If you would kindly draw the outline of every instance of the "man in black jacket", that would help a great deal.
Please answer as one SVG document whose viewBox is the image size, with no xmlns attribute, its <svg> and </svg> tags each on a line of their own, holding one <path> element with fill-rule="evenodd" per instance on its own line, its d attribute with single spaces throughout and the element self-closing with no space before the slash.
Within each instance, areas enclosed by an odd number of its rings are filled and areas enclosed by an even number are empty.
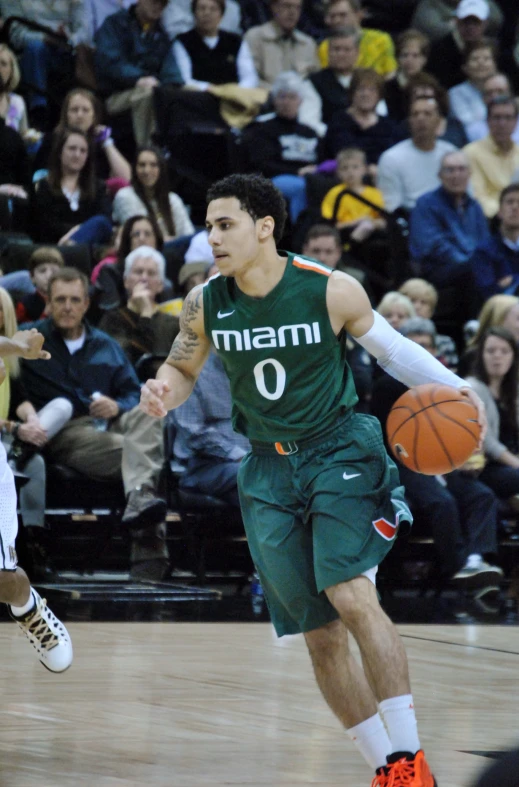
<svg viewBox="0 0 519 787">
<path fill-rule="evenodd" d="M 297 118 L 304 92 L 303 80 L 297 73 L 288 71 L 281 73 L 275 80 L 271 93 L 274 105 L 275 112 L 260 117 L 243 132 L 242 145 L 248 164 L 249 171 L 258 172 L 272 179 L 288 201 L 291 221 L 295 223 L 301 211 L 306 207 L 306 188 L 304 174 L 314 170 L 320 159 L 320 142 L 317 133 L 310 127 L 299 122 Z"/>
<path fill-rule="evenodd" d="M 333 116 L 338 110 L 345 109 L 350 105 L 350 83 L 359 54 L 359 32 L 354 28 L 345 28 L 331 32 L 328 38 L 329 42 L 328 53 L 329 66 L 309 76 L 309 80 L 319 95 L 322 103 L 321 116 L 322 122 L 328 125 Z"/>
</svg>

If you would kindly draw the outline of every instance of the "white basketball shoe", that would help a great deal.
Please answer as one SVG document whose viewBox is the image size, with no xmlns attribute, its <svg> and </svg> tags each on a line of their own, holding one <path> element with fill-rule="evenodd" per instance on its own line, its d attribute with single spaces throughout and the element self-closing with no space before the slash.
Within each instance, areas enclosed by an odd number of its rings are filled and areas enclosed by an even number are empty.
<svg viewBox="0 0 519 787">
<path fill-rule="evenodd" d="M 8 606 L 10 614 L 27 637 L 37 652 L 40 662 L 50 671 L 58 673 L 63 672 L 69 668 L 73 659 L 73 652 L 72 643 L 67 630 L 63 624 L 52 612 L 47 605 L 46 600 L 41 598 L 35 589 L 31 587 L 31 593 L 35 601 L 35 606 L 21 617 L 15 617 Z"/>
</svg>

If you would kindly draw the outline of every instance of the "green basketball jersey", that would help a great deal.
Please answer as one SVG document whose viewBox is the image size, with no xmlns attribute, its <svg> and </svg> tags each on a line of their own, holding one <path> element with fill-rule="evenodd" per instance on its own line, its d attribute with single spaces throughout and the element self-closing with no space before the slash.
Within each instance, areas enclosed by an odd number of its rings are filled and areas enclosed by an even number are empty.
<svg viewBox="0 0 519 787">
<path fill-rule="evenodd" d="M 351 372 L 345 358 L 346 345 L 344 331 L 338 339 L 332 330 L 326 304 L 326 288 L 331 269 L 310 258 L 290 253 L 283 278 L 268 295 L 260 299 L 251 297 L 240 291 L 233 278 L 216 275 L 205 284 L 203 289 L 205 331 L 222 361 L 229 377 L 233 402 L 233 427 L 250 439 L 271 442 L 308 439 L 333 425 L 342 411 L 353 406 L 358 401 Z"/>
</svg>

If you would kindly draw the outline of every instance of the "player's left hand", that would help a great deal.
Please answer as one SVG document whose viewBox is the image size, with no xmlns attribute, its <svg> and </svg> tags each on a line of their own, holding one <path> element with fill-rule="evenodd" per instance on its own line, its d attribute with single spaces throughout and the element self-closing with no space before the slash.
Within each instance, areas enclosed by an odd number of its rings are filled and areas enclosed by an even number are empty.
<svg viewBox="0 0 519 787">
<path fill-rule="evenodd" d="M 483 402 L 474 390 L 469 387 L 464 387 L 459 389 L 461 394 L 467 397 L 476 408 L 478 412 L 478 422 L 481 428 L 480 439 L 478 445 L 478 450 L 482 451 L 484 439 L 487 431 L 487 421 L 486 414 Z"/>
</svg>

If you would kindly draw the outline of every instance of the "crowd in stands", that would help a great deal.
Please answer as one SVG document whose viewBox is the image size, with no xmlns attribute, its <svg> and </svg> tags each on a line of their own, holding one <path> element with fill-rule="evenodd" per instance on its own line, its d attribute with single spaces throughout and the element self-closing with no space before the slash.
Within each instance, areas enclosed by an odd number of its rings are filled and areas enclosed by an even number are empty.
<svg viewBox="0 0 519 787">
<path fill-rule="evenodd" d="M 0 327 L 7 334 L 20 325 L 39 325 L 53 354 L 50 363 L 10 364 L 8 382 L 0 388 L 0 424 L 13 463 L 30 477 L 19 499 L 24 522 L 35 551 L 45 548 L 45 462 L 59 461 L 94 479 L 122 479 L 128 500 L 123 520 L 132 534 L 132 575 L 161 577 L 169 563 L 164 532 L 165 505 L 156 486 L 163 459 L 162 426 L 138 411 L 139 365 L 145 356 L 160 364 L 177 332 L 183 295 L 215 271 L 204 225 L 204 194 L 213 180 L 232 171 L 259 172 L 272 179 L 286 198 L 289 219 L 282 245 L 353 275 L 363 283 L 374 305 L 391 324 L 469 379 L 486 403 L 490 427 L 482 455 L 448 477 L 429 478 L 401 470 L 414 510 L 427 522 L 438 549 L 438 575 L 482 592 L 501 584 L 497 556 L 500 510 L 519 501 L 519 418 L 517 389 L 519 318 L 519 4 L 495 0 L 229 0 L 0 0 Z M 170 417 L 175 426 L 174 454 L 184 468 L 179 485 L 237 504 L 236 471 L 248 445 L 230 429 L 230 392 L 220 362 L 212 355 L 192 398 Z M 402 387 L 377 371 L 363 349 L 348 339 L 348 356 L 359 393 L 359 408 L 384 420 Z M 18 253 L 22 245 L 31 247 L 20 266 Z"/>
</svg>

